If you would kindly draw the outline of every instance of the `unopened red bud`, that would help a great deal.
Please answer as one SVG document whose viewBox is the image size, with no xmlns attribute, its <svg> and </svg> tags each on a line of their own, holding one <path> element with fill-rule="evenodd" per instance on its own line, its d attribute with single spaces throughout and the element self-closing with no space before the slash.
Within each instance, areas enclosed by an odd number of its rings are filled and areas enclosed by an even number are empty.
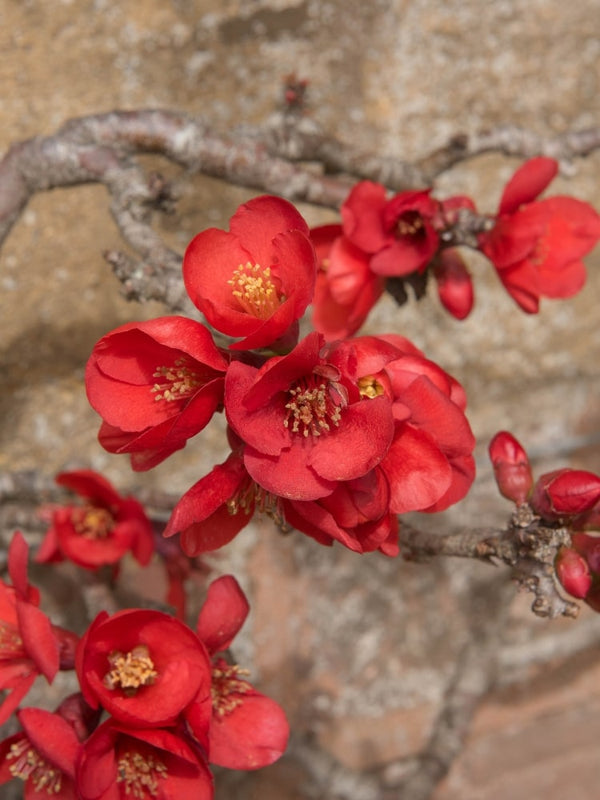
<svg viewBox="0 0 600 800">
<path fill-rule="evenodd" d="M 526 501 L 533 485 L 533 478 L 531 468 L 526 451 L 514 436 L 508 432 L 502 431 L 494 436 L 489 445 L 489 453 L 498 487 L 503 496 L 519 505 Z"/>
<path fill-rule="evenodd" d="M 586 559 L 575 550 L 571 548 L 561 547 L 555 561 L 555 567 L 557 576 L 564 589 L 572 596 L 578 598 L 585 598 L 589 591 L 592 583 L 592 579 Z"/>
<path fill-rule="evenodd" d="M 445 309 L 459 320 L 465 319 L 472 310 L 474 299 L 472 280 L 461 254 L 453 247 L 440 252 L 436 258 L 433 270 L 437 285 L 440 300 Z"/>
<path fill-rule="evenodd" d="M 541 516 L 547 519 L 558 519 L 566 517 L 575 517 L 590 511 L 600 499 L 600 478 L 591 472 L 565 468 L 542 475 L 536 483 L 531 501 L 534 509 Z"/>
<path fill-rule="evenodd" d="M 581 532 L 578 532 L 571 535 L 573 548 L 585 558 L 591 571 L 600 575 L 600 535 L 595 536 Z"/>
</svg>

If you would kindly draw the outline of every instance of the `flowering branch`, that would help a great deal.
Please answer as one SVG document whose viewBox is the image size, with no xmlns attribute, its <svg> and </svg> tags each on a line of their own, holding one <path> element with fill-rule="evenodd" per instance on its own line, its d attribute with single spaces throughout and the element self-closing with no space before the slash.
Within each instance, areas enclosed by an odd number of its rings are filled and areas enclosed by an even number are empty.
<svg viewBox="0 0 600 800">
<path fill-rule="evenodd" d="M 173 209 L 173 188 L 157 173 L 146 174 L 134 157 L 142 154 L 157 153 L 188 170 L 223 179 L 237 185 L 250 187 L 337 210 L 352 186 L 349 175 L 379 181 L 394 190 L 429 185 L 434 178 L 462 160 L 490 151 L 523 156 L 544 153 L 565 162 L 590 153 L 600 146 L 600 130 L 596 128 L 545 138 L 514 126 L 502 126 L 483 133 L 455 136 L 443 147 L 411 163 L 360 151 L 324 134 L 313 120 L 288 113 L 275 114 L 264 129 L 245 129 L 231 138 L 215 133 L 202 118 L 179 112 L 151 109 L 86 116 L 70 120 L 51 136 L 34 138 L 13 145 L 0 163 L 0 246 L 35 192 L 93 182 L 105 185 L 110 195 L 110 209 L 123 237 L 139 257 L 139 261 L 119 251 L 109 250 L 104 255 L 123 284 L 123 292 L 128 299 L 162 301 L 175 312 L 190 308 L 180 280 L 181 256 L 166 245 L 151 226 L 152 213 Z M 454 230 L 455 244 L 467 240 L 473 229 L 473 216 L 465 216 L 465 235 Z"/>
</svg>

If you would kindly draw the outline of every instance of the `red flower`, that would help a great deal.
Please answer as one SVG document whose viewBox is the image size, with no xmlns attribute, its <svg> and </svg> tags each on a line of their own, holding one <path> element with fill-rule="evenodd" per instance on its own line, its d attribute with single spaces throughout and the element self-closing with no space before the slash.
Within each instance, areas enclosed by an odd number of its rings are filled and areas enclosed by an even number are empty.
<svg viewBox="0 0 600 800">
<path fill-rule="evenodd" d="M 209 736 L 209 762 L 232 769 L 256 769 L 269 765 L 278 759 L 286 749 L 289 733 L 289 728 L 284 712 L 276 702 L 258 692 L 246 679 L 247 671 L 229 663 L 215 654 L 227 649 L 245 621 L 249 608 L 246 597 L 234 577 L 227 575 L 213 581 L 209 588 L 207 598 L 200 612 L 197 627 L 198 636 L 204 643 L 212 657 L 212 717 Z"/>
<path fill-rule="evenodd" d="M 103 337 L 95 346 L 86 368 L 86 386 L 89 402 L 104 420 L 99 433 L 99 442 L 111 453 L 131 453 L 132 467 L 137 470 L 149 469 L 186 444 L 187 440 L 204 428 L 222 404 L 223 377 L 227 367 L 227 360 L 215 345 L 209 330 L 195 320 L 172 316 L 122 326 Z"/>
<path fill-rule="evenodd" d="M 252 518 L 257 499 L 260 505 L 261 497 L 266 500 L 266 493 L 253 482 L 244 466 L 242 456 L 238 454 L 231 454 L 223 464 L 215 466 L 210 473 L 202 478 L 187 491 L 177 503 L 163 533 L 166 538 L 180 533 L 180 544 L 185 553 L 191 557 L 222 547 L 234 538 L 237 534 Z"/>
<path fill-rule="evenodd" d="M 51 684 L 60 666 L 70 669 L 69 653 L 73 646 L 74 635 L 52 625 L 46 616 L 39 608 L 39 592 L 27 582 L 27 564 L 28 548 L 21 534 L 17 532 L 13 537 L 9 551 L 8 565 L 12 587 L 0 580 L 0 690 L 11 690 L 0 706 L 0 724 L 6 722 L 30 689 L 37 676 L 41 674 Z"/>
<path fill-rule="evenodd" d="M 558 163 L 551 158 L 539 157 L 528 161 L 517 170 L 505 188 L 493 229 L 479 236 L 479 244 L 482 251 L 493 263 L 506 289 L 523 310 L 529 313 L 538 313 L 540 296 L 552 298 L 567 298 L 578 292 L 584 284 L 586 276 L 585 266 L 581 260 L 595 245 L 600 237 L 600 217 L 590 205 L 570 197 L 558 196 L 536 201 L 537 196 L 545 189 L 557 173 Z"/>
<path fill-rule="evenodd" d="M 326 225 L 311 230 L 311 238 L 315 247 L 320 268 L 318 273 L 313 300 L 313 328 L 324 335 L 327 341 L 346 338 L 358 330 L 383 292 L 386 279 L 372 272 L 369 265 L 370 256 L 351 243 L 342 233 L 341 225 Z"/>
<path fill-rule="evenodd" d="M 464 412 L 466 401 L 462 386 L 438 366 L 425 358 L 421 352 L 403 337 L 390 335 L 383 337 L 359 337 L 342 343 L 332 351 L 330 358 L 332 365 L 347 373 L 359 391 L 367 411 L 379 399 L 385 398 L 391 403 L 394 422 L 393 438 L 380 464 L 390 487 L 389 510 L 397 514 L 412 511 L 441 511 L 464 497 L 474 478 L 475 468 L 472 453 L 475 441 Z"/>
<path fill-rule="evenodd" d="M 439 203 L 429 196 L 429 191 L 405 191 L 386 200 L 386 191 L 383 185 L 364 180 L 355 185 L 341 208 L 344 235 L 359 249 L 371 255 L 370 268 L 375 273 L 386 276 L 405 276 L 415 271 L 423 272 L 438 248 L 439 238 L 431 222 L 439 210 Z"/>
<path fill-rule="evenodd" d="M 285 519 L 289 524 L 325 545 L 330 545 L 337 541 L 354 551 L 362 553 L 378 549 L 387 555 L 394 556 L 399 553 L 397 516 L 389 511 L 389 485 L 381 467 L 377 467 L 364 476 L 341 483 L 329 496 L 313 501 L 284 501 Z"/>
<path fill-rule="evenodd" d="M 212 800 L 214 792 L 212 776 L 199 749 L 173 731 L 158 729 L 131 729 L 110 718 L 96 730 L 85 744 L 77 773 L 77 789 L 82 800 L 130 800 L 134 798 L 158 798 L 162 800 Z"/>
<path fill-rule="evenodd" d="M 90 470 L 80 470 L 58 474 L 55 482 L 72 490 L 88 501 L 82 506 L 66 506 L 55 509 L 52 516 L 52 523 L 39 549 L 35 561 L 44 563 L 68 559 L 85 568 L 94 569 L 104 564 L 116 564 L 129 550 L 142 566 L 148 563 L 153 553 L 153 541 L 152 526 L 141 504 L 132 497 L 122 497 L 102 475 Z"/>
<path fill-rule="evenodd" d="M 18 777 L 25 782 L 24 791 L 24 800 L 39 800 L 50 797 L 60 800 L 80 800 L 75 784 L 76 765 L 81 748 L 80 742 L 73 728 L 61 715 L 35 708 L 26 708 L 16 713 L 24 730 L 0 742 L 0 785 Z"/>
<path fill-rule="evenodd" d="M 238 362 L 231 364 L 226 377 L 225 408 L 229 424 L 244 443 L 243 460 L 248 473 L 264 489 L 280 497 L 301 500 L 313 500 L 332 493 L 339 481 L 351 480 L 365 474 L 382 460 L 389 447 L 394 429 L 390 400 L 380 396 L 367 404 L 363 402 L 358 387 L 336 366 L 330 363 L 330 355 L 322 351 L 324 340 L 318 333 L 311 333 L 287 356 L 271 358 L 260 369 Z"/>
<path fill-rule="evenodd" d="M 489 445 L 489 453 L 493 467 L 495 479 L 501 494 L 518 505 L 525 503 L 533 486 L 533 477 L 530 463 L 526 452 L 517 440 L 509 432 L 501 431 L 494 436 Z"/>
<path fill-rule="evenodd" d="M 308 226 L 300 214 L 289 202 L 277 197 L 261 196 L 241 205 L 231 219 L 229 232 L 213 228 L 201 232 L 191 241 L 184 256 L 183 275 L 188 294 L 213 327 L 229 336 L 245 338 L 230 347 L 234 349 L 252 349 L 272 345 L 291 330 L 297 339 L 297 322 L 311 301 L 316 277 L 316 258 L 309 236 Z"/>
<path fill-rule="evenodd" d="M 133 609 L 119 612 L 111 617 L 105 612 L 100 613 L 81 640 L 77 653 L 76 669 L 83 695 L 90 706 L 97 708 L 99 704 L 122 723 L 135 728 L 161 727 L 171 725 L 190 702 L 198 696 L 208 696 L 210 689 L 210 663 L 204 647 L 192 631 L 180 621 L 158 611 Z"/>
</svg>

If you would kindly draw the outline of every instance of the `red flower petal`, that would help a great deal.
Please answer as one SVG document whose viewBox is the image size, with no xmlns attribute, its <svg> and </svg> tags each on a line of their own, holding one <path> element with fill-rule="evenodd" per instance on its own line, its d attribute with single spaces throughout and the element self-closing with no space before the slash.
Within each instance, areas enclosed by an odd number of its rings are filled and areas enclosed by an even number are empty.
<svg viewBox="0 0 600 800">
<path fill-rule="evenodd" d="M 522 205 L 529 203 L 536 199 L 539 194 L 543 192 L 558 173 L 558 162 L 551 158 L 541 156 L 530 159 L 517 169 L 505 187 L 499 207 L 498 214 L 513 213 Z"/>
<path fill-rule="evenodd" d="M 207 597 L 200 611 L 197 624 L 196 632 L 207 648 L 210 654 L 227 649 L 235 636 L 241 628 L 249 612 L 249 605 L 245 595 L 236 579 L 230 575 L 225 575 L 212 582 L 208 590 Z"/>
</svg>

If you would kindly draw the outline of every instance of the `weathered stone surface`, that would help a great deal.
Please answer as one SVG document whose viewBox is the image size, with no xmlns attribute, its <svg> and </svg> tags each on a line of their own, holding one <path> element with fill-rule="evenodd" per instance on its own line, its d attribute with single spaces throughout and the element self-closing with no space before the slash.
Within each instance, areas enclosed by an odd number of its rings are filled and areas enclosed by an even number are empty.
<svg viewBox="0 0 600 800">
<path fill-rule="evenodd" d="M 205 114 L 218 131 L 263 122 L 280 101 L 282 77 L 291 72 L 309 79 L 310 112 L 332 135 L 397 158 L 417 158 L 461 131 L 475 131 L 508 121 L 546 135 L 600 123 L 600 46 L 594 23 L 599 9 L 595 0 L 566 4 L 560 0 L 479 2 L 295 0 L 141 0 L 112 3 L 105 0 L 5 0 L 0 9 L 1 153 L 14 141 L 55 131 L 67 118 L 114 109 L 158 106 Z M 235 571 L 252 599 L 252 614 L 235 656 L 251 666 L 262 687 L 285 705 L 294 729 L 350 771 L 379 767 L 416 754 L 426 742 L 465 637 L 473 586 L 490 576 L 490 567 L 473 564 L 412 564 L 322 548 L 296 534 L 283 538 L 262 520 L 209 560 L 217 571 Z M 215 425 L 149 475 L 132 475 L 126 460 L 105 454 L 96 442 L 98 420 L 87 404 L 82 379 L 87 354 L 98 337 L 122 322 L 164 314 L 159 304 L 129 305 L 122 298 L 100 252 L 120 244 L 103 188 L 91 186 L 39 195 L 31 203 L 0 252 L 0 469 L 37 468 L 50 474 L 79 462 L 103 471 L 123 489 L 141 484 L 182 492 L 224 455 L 221 426 Z M 510 509 L 495 493 L 486 459 L 487 440 L 500 428 L 510 428 L 530 450 L 539 471 L 569 463 L 598 471 L 600 329 L 596 323 L 600 280 L 600 251 L 589 258 L 589 287 L 570 302 L 545 302 L 538 317 L 519 313 L 482 259 L 472 258 L 478 304 L 469 320 L 459 324 L 441 311 L 436 297 L 398 309 L 387 299 L 368 321 L 367 331 L 396 330 L 408 336 L 465 384 L 478 445 L 479 480 L 467 501 L 428 525 L 501 523 Z M 438 800 L 597 798 L 598 777 L 598 668 L 593 655 L 523 675 L 520 685 L 492 695 L 478 714 L 466 750 L 434 797 Z M 182 192 L 176 216 L 156 222 L 171 244 L 180 249 L 202 226 L 224 226 L 239 202 L 253 193 L 196 176 L 190 179 L 162 161 L 148 160 L 178 181 Z M 352 797 L 324 784 L 318 794 L 293 748 L 290 756 L 275 767 L 247 778 L 222 777 L 224 796 L 250 798 Z M 456 168 L 435 185 L 441 193 L 471 193 L 483 209 L 492 210 L 517 161 L 490 154 Z M 516 599 L 507 633 L 507 644 L 530 643 L 579 623 L 543 623 L 530 616 L 525 598 Z M 552 193 L 569 192 L 600 207 L 598 152 L 555 182 Z M 301 206 L 311 224 L 334 219 L 335 214 Z M 157 583 L 126 571 L 127 579 L 146 591 Z"/>
</svg>

